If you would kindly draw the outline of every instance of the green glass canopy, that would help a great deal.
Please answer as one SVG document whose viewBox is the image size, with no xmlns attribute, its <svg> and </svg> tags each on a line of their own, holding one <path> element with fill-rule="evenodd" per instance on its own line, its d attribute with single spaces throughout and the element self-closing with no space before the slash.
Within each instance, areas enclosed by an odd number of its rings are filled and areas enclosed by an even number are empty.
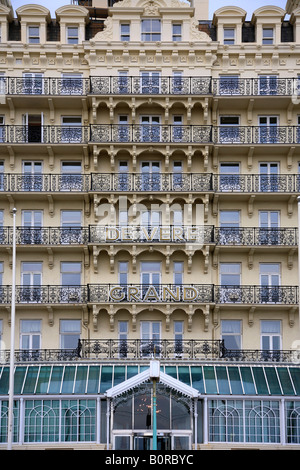
<svg viewBox="0 0 300 470">
<path fill-rule="evenodd" d="M 189 365 L 161 366 L 161 370 L 172 377 L 198 390 L 201 395 L 217 395 L 300 396 L 300 366 L 284 365 L 217 365 Z M 15 367 L 14 395 L 104 395 L 107 390 L 140 373 L 149 367 L 148 365 L 127 365 L 78 364 L 74 365 L 19 365 Z M 0 371 L 0 396 L 8 395 L 9 379 L 9 366 L 1 366 Z"/>
</svg>

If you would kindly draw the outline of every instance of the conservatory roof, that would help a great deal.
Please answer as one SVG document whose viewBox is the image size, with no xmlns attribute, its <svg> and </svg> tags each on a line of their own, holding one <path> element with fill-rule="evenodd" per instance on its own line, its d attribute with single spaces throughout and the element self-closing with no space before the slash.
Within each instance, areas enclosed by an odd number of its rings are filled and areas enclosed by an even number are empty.
<svg viewBox="0 0 300 470">
<path fill-rule="evenodd" d="M 165 381 L 167 386 L 191 393 L 193 388 L 199 395 L 259 396 L 289 396 L 300 397 L 300 365 L 276 365 L 268 363 L 261 365 L 234 363 L 236 364 L 170 365 L 161 365 L 160 379 Z M 83 364 L 49 365 L 41 364 L 19 365 L 15 366 L 14 389 L 14 395 L 104 395 L 108 393 L 116 393 L 124 387 L 130 387 L 135 380 L 143 380 L 143 376 L 135 377 L 149 369 L 149 365 L 114 364 L 82 363 Z M 9 366 L 0 366 L 0 395 L 8 395 L 9 381 Z M 123 383 L 134 377 L 133 382 Z M 122 384 L 120 389 L 115 387 Z"/>
</svg>

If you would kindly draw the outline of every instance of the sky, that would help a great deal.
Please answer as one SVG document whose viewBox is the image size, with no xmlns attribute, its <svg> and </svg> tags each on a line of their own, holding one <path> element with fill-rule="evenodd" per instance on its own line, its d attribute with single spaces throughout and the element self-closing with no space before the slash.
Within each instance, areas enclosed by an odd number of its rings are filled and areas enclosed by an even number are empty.
<svg viewBox="0 0 300 470">
<path fill-rule="evenodd" d="M 210 0 L 209 4 L 209 18 L 212 19 L 214 11 L 224 6 L 238 6 L 244 9 L 247 13 L 247 19 L 251 19 L 253 11 L 262 6 L 268 5 L 272 5 L 280 7 L 284 9 L 286 4 L 286 0 L 253 0 L 249 1 L 241 0 Z M 66 5 L 71 3 L 71 0 L 24 0 L 11 0 L 14 11 L 19 7 L 26 4 L 39 4 L 47 7 L 50 11 L 52 17 L 55 17 L 55 10 L 61 6 Z"/>
</svg>

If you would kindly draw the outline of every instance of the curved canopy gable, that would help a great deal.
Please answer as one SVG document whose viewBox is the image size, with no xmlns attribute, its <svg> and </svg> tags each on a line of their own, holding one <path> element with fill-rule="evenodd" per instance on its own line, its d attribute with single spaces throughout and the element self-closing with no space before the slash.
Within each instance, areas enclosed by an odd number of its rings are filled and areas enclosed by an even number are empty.
<svg viewBox="0 0 300 470">
<path fill-rule="evenodd" d="M 114 398 L 123 394 L 133 389 L 141 384 L 151 380 L 150 373 L 150 368 L 144 371 L 121 383 L 107 390 L 106 395 L 109 398 Z M 190 398 L 196 398 L 199 396 L 199 392 L 195 388 L 191 387 L 176 379 L 167 374 L 160 371 L 159 378 L 159 382 L 186 396 Z"/>
</svg>

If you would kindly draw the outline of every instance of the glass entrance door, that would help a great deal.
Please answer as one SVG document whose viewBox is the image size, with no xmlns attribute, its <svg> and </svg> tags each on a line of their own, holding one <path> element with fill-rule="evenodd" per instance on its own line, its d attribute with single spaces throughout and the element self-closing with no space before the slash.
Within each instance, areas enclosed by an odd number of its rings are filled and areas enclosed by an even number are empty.
<svg viewBox="0 0 300 470">
<path fill-rule="evenodd" d="M 134 438 L 134 450 L 152 450 L 153 446 L 153 440 L 152 436 L 143 436 L 135 435 Z M 167 451 L 171 450 L 171 439 L 170 435 L 165 435 L 161 436 L 157 436 L 157 450 L 160 451 Z"/>
</svg>

